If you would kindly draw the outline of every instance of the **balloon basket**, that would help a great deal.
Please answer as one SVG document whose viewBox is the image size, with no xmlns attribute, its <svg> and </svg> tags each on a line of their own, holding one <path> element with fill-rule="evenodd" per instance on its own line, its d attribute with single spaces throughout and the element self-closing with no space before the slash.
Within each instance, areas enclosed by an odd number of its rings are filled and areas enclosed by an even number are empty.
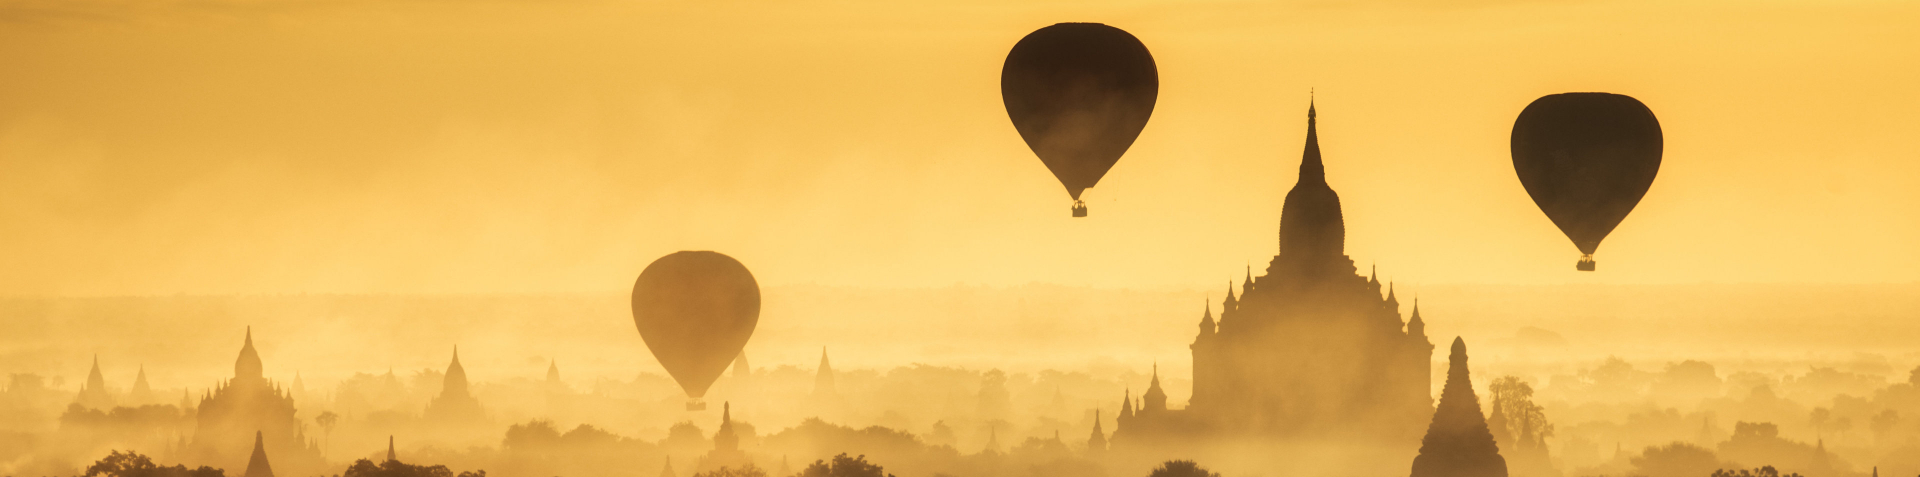
<svg viewBox="0 0 1920 477">
<path fill-rule="evenodd" d="M 1087 208 L 1083 201 L 1076 200 L 1072 208 L 1072 217 L 1080 218 L 1087 216 Z"/>
<path fill-rule="evenodd" d="M 691 411 L 704 411 L 707 407 L 705 401 L 696 399 L 695 400 L 691 400 L 686 403 L 686 410 Z"/>
<path fill-rule="evenodd" d="M 1579 271 L 1595 271 L 1595 267 L 1596 263 L 1593 259 L 1591 255 L 1584 255 L 1576 265 L 1576 269 Z"/>
</svg>

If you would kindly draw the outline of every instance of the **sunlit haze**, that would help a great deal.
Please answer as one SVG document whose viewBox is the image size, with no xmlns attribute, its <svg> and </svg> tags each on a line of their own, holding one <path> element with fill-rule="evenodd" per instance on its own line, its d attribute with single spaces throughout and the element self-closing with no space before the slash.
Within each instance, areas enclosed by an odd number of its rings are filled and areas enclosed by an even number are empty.
<svg viewBox="0 0 1920 477">
<path fill-rule="evenodd" d="M 455 477 L 366 473 L 394 442 L 399 461 L 509 477 L 858 477 L 806 469 L 845 451 L 903 477 L 1139 477 L 1176 458 L 1231 476 L 1440 476 L 1433 464 L 1494 439 L 1510 477 L 1897 477 L 1920 472 L 1920 1 L 1343 0 L 1237 1 L 0 0 L 0 376 L 0 475 L 80 475 L 115 449 L 249 477 L 256 433 L 278 476 Z M 1096 22 L 1125 30 L 1148 49 L 1159 79 L 1149 121 L 1122 158 L 1084 196 L 1088 217 L 1070 218 L 1071 197 L 1015 129 L 1001 87 L 1010 49 L 1031 32 L 1060 22 Z M 1567 91 L 1628 94 L 1654 112 L 1664 144 L 1652 186 L 1594 253 L 1597 271 L 1575 271 L 1581 254 L 1515 178 L 1515 117 L 1538 98 Z M 750 270 L 760 301 L 746 346 L 705 357 L 733 363 L 701 401 L 635 330 L 635 278 L 658 258 L 680 251 L 719 251 Z M 1342 242 L 1297 237 L 1281 258 L 1283 202 L 1298 188 L 1299 230 L 1344 226 Z M 1337 202 L 1312 187 L 1316 159 Z M 1709 474 L 1772 465 L 1781 475 Z M 716 474 L 750 461 L 766 474 Z"/>
</svg>

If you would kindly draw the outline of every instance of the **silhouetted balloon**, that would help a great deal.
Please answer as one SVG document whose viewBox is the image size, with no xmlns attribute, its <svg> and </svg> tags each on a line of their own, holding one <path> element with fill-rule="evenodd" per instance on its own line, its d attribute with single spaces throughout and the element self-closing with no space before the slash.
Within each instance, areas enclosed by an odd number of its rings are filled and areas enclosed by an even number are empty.
<svg viewBox="0 0 1920 477">
<path fill-rule="evenodd" d="M 1662 160 L 1663 138 L 1659 123 L 1650 109 L 1630 96 L 1606 93 L 1563 93 L 1538 98 L 1521 112 L 1513 128 L 1511 146 L 1514 168 L 1524 187 L 1544 213 L 1572 240 L 1584 255 L 1577 265 L 1578 270 L 1592 271 L 1595 264 L 1592 257 L 1601 241 L 1630 213 L 1652 185 Z"/>
<path fill-rule="evenodd" d="M 733 258 L 712 251 L 681 251 L 657 259 L 642 272 L 634 285 L 632 307 L 635 323 L 645 343 L 660 363 L 691 398 L 689 410 L 705 409 L 701 397 L 741 351 L 757 324 L 760 302 L 757 284 L 750 272 Z"/>
<path fill-rule="evenodd" d="M 1059 23 L 1032 32 L 1014 45 L 1003 66 L 1001 85 L 1005 107 L 1019 134 L 1075 199 L 1074 216 L 1085 217 L 1085 203 L 1079 200 L 1083 191 L 1094 186 L 1132 144 L 1147 123 L 1156 100 L 1158 85 L 1157 71 L 1150 53 L 1138 39 L 1122 30 L 1099 23 Z"/>
</svg>

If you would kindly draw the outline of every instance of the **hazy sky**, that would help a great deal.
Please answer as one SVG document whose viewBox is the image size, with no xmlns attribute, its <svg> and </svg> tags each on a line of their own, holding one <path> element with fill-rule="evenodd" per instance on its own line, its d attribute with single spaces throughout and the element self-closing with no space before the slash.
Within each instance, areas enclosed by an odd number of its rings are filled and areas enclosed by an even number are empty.
<svg viewBox="0 0 1920 477">
<path fill-rule="evenodd" d="M 650 260 L 677 250 L 717 250 L 742 260 L 764 284 L 907 286 L 1049 282 L 1106 287 L 1215 287 L 1275 254 L 1280 199 L 1295 179 L 1309 88 L 1316 88 L 1328 178 L 1345 203 L 1349 256 L 1403 283 L 1917 282 L 1920 272 L 1920 4 L 1908 1 L 1701 2 L 1679 1 L 1276 2 L 524 1 L 227 1 L 0 0 L 0 294 L 602 291 L 624 289 Z M 1151 49 L 1162 77 L 1158 108 L 1135 146 L 1088 196 L 1091 218 L 1069 219 L 1067 194 L 1019 139 L 1002 107 L 997 84 L 1005 52 L 1027 32 L 1060 21 L 1099 21 L 1131 31 Z M 1574 90 L 1632 94 L 1655 110 L 1666 135 L 1665 163 L 1650 193 L 1600 249 L 1598 273 L 1574 272 L 1578 252 L 1534 206 L 1512 173 L 1507 141 L 1514 116 L 1535 97 Z"/>
</svg>

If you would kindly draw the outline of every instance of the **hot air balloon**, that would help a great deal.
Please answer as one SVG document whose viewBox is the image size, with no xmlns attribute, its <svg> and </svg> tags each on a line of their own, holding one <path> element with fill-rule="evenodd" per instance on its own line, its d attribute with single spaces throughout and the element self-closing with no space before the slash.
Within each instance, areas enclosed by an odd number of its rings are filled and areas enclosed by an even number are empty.
<svg viewBox="0 0 1920 477">
<path fill-rule="evenodd" d="M 1606 93 L 1562 93 L 1539 98 L 1524 109 L 1516 120 L 1510 141 L 1514 168 L 1526 191 L 1546 215 L 1569 237 L 1583 254 L 1575 269 L 1592 272 L 1596 265 L 1592 256 L 1603 239 L 1630 213 L 1652 185 L 1662 160 L 1663 134 L 1652 110 L 1630 96 Z"/>
<path fill-rule="evenodd" d="M 1149 52 L 1137 38 L 1122 30 L 1099 23 L 1060 23 L 1031 32 L 1014 46 L 1004 63 L 1001 81 L 1003 100 L 1010 117 L 1019 134 L 1074 198 L 1073 217 L 1086 217 L 1086 205 L 1080 198 L 1084 190 L 1095 185 L 1132 144 L 1146 124 L 1154 106 L 1158 88 L 1157 70 Z"/>
<path fill-rule="evenodd" d="M 703 395 L 742 350 L 756 327 L 760 305 L 759 289 L 752 275 L 741 263 L 726 255 L 710 251 L 681 251 L 657 259 L 640 274 L 634 286 L 631 303 L 636 326 L 646 345 L 660 363 L 689 396 L 688 410 L 704 410 Z"/>
</svg>

